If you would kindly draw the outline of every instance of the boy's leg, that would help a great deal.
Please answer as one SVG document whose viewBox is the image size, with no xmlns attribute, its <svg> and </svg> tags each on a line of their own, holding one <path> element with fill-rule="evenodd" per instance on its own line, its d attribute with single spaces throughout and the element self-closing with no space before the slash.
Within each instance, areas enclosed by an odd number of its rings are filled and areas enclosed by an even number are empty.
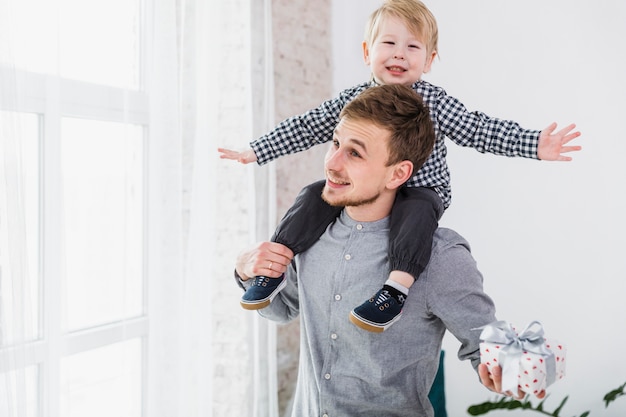
<svg viewBox="0 0 626 417">
<path fill-rule="evenodd" d="M 332 207 L 320 197 L 326 180 L 321 180 L 303 188 L 290 208 L 281 220 L 271 240 L 289 247 L 296 254 L 301 253 L 312 246 L 321 236 L 329 224 L 341 213 L 342 207 Z M 284 275 L 278 278 L 272 278 L 261 276 L 254 277 L 253 285 L 244 293 L 240 303 L 244 309 L 254 310 L 266 307 L 286 284 Z"/>
<path fill-rule="evenodd" d="M 343 207 L 335 207 L 331 206 L 322 199 L 321 195 L 325 184 L 325 180 L 320 180 L 303 188 L 296 198 L 295 202 L 288 210 L 281 220 L 271 240 L 289 247 L 296 254 L 301 253 L 309 248 L 322 236 L 329 224 L 337 218 Z"/>
<path fill-rule="evenodd" d="M 393 271 L 397 270 L 409 273 L 416 279 L 424 270 L 429 262 L 431 253 L 434 233 L 438 227 L 438 222 L 444 211 L 443 202 L 436 192 L 431 189 L 423 187 L 403 187 L 397 194 L 390 220 L 390 237 L 389 248 L 390 270 Z"/>
<path fill-rule="evenodd" d="M 444 210 L 442 201 L 433 190 L 421 187 L 403 187 L 398 193 L 391 213 L 389 245 L 390 277 L 382 288 L 371 298 L 353 310 L 350 316 L 351 321 L 358 326 L 367 330 L 377 332 L 382 332 L 400 318 L 402 307 L 408 294 L 409 288 L 426 267 L 430 258 L 434 233 L 438 226 L 438 222 Z"/>
</svg>

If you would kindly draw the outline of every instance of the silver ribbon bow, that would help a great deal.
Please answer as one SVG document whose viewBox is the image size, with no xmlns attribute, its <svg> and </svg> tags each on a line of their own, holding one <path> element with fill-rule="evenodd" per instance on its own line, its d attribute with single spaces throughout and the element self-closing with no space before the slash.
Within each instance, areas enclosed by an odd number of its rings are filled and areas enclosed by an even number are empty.
<svg viewBox="0 0 626 417">
<path fill-rule="evenodd" d="M 482 331 L 480 337 L 482 341 L 501 345 L 498 355 L 498 361 L 502 369 L 502 392 L 510 391 L 516 394 L 518 386 L 519 364 L 521 357 L 524 352 L 531 352 L 542 356 L 546 366 L 546 387 L 553 383 L 556 378 L 556 363 L 554 353 L 546 347 L 544 339 L 544 333 L 542 325 L 537 321 L 533 321 L 518 335 L 515 333 L 510 324 L 504 321 L 496 321 L 480 328 Z"/>
</svg>

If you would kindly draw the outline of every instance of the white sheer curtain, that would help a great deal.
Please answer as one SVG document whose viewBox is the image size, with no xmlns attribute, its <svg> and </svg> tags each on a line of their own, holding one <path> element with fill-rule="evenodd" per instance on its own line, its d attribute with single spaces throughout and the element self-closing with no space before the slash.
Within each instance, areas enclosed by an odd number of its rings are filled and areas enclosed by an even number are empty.
<svg viewBox="0 0 626 417">
<path fill-rule="evenodd" d="M 252 65 L 251 69 L 252 81 L 252 137 L 258 137 L 272 129 L 275 124 L 274 99 L 274 88 L 272 0 L 252 1 L 252 55 Z M 252 343 L 255 355 L 252 359 L 255 366 L 253 377 L 254 394 L 252 416 L 257 417 L 278 417 L 279 411 L 278 402 L 276 324 L 262 319 L 256 314 L 252 318 L 254 325 Z M 254 209 L 250 217 L 253 221 L 250 236 L 251 243 L 268 239 L 275 229 L 277 213 L 276 182 L 276 166 L 272 163 L 263 168 L 249 167 L 250 178 L 249 185 L 254 192 L 252 201 Z"/>
<path fill-rule="evenodd" d="M 275 327 L 237 306 L 241 291 L 231 282 L 235 255 L 248 244 L 268 237 L 275 217 L 275 205 L 271 197 L 273 168 L 242 167 L 234 162 L 217 160 L 216 147 L 245 148 L 251 138 L 266 130 L 272 117 L 271 38 L 271 3 L 245 0 L 224 2 L 182 0 L 176 12 L 170 2 L 155 0 L 154 21 L 167 26 L 154 28 L 155 53 L 165 46 L 177 51 L 180 60 L 177 75 L 174 67 L 154 56 L 153 66 L 171 66 L 171 71 L 160 72 L 165 78 L 152 79 L 150 91 L 158 93 L 151 111 L 159 139 L 150 159 L 165 162 L 165 169 L 157 163 L 155 167 L 151 206 L 158 209 L 151 221 L 151 230 L 161 230 L 154 236 L 151 257 L 150 276 L 160 276 L 159 285 L 150 290 L 150 357 L 149 374 L 152 378 L 148 404 L 150 416 L 277 416 L 275 348 Z M 178 114 L 169 113 L 172 101 L 179 102 Z M 162 227 L 177 218 L 170 231 Z M 181 195 L 182 200 L 170 199 L 168 195 Z M 180 274 L 181 282 L 167 281 Z M 180 165 L 170 162 L 173 154 Z M 177 39 L 170 36 L 176 30 Z"/>
<path fill-rule="evenodd" d="M 66 82 L 57 54 L 65 47 L 58 23 L 68 18 L 85 25 L 92 23 L 81 14 L 65 15 L 69 10 L 89 12 L 89 3 L 70 0 L 0 0 L 0 110 L 5 112 L 0 128 L 0 413 L 12 417 L 78 415 L 76 404 L 60 398 L 73 392 L 56 379 L 63 371 L 63 357 L 94 349 L 94 334 L 109 335 L 113 344 L 133 339 L 142 341 L 137 356 L 122 356 L 114 366 L 129 364 L 143 375 L 127 383 L 140 386 L 139 402 L 117 415 L 140 416 L 276 416 L 275 327 L 239 307 L 240 290 L 232 283 L 232 268 L 237 253 L 248 244 L 268 237 L 275 224 L 274 168 L 245 167 L 217 159 L 216 147 L 245 148 L 250 139 L 272 126 L 271 1 L 146 0 L 141 3 L 142 16 L 135 24 L 143 29 L 139 58 L 132 69 L 143 75 L 140 89 L 127 93 L 118 85 L 86 99 L 89 105 L 78 105 L 65 87 L 80 86 L 85 92 L 101 90 L 87 80 Z M 58 324 L 51 344 L 48 312 L 60 320 L 65 311 L 62 248 L 54 249 L 46 268 L 57 267 L 53 274 L 45 273 L 45 285 L 39 280 L 40 266 L 30 266 L 39 249 L 49 252 L 49 231 L 63 233 L 47 211 L 64 218 L 62 202 L 54 199 L 54 192 L 62 193 L 61 177 L 38 185 L 46 201 L 42 214 L 33 216 L 27 209 L 31 182 L 62 166 L 47 132 L 61 130 L 59 120 L 33 129 L 31 122 L 44 119 L 36 114 L 51 114 L 61 120 L 67 109 L 89 119 L 91 107 L 106 108 L 112 103 L 122 110 L 109 109 L 103 118 L 144 126 L 144 185 L 145 207 L 143 292 L 144 314 L 102 327 L 94 327 L 93 333 L 67 332 Z M 54 45 L 39 56 L 49 67 L 51 74 L 23 72 L 10 64 L 13 52 L 30 51 L 31 42 Z M 25 174 L 24 165 L 33 163 L 26 135 L 38 136 L 44 130 L 42 149 L 35 151 L 35 165 L 44 153 L 52 160 L 35 179 Z M 34 11 L 30 39 L 14 24 L 15 10 Z M 70 103 L 56 107 L 44 98 L 51 91 Z M 28 232 L 41 220 L 49 227 L 43 235 Z M 95 416 L 105 412 L 96 403 L 86 404 L 88 414 Z M 118 294 L 121 301 L 131 297 L 125 283 Z M 105 76 L 114 70 L 103 64 L 98 69 Z M 32 114 L 28 117 L 11 113 L 16 111 Z"/>
</svg>

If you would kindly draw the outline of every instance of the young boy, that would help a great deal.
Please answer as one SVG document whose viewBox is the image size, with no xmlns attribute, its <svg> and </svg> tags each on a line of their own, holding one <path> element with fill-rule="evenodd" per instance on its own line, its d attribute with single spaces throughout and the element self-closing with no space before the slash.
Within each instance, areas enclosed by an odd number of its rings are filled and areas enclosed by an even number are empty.
<svg viewBox="0 0 626 417">
<path fill-rule="evenodd" d="M 499 155 L 558 161 L 570 161 L 563 153 L 580 150 L 580 146 L 565 146 L 580 135 L 573 124 L 555 133 L 556 122 L 541 131 L 523 129 L 516 122 L 497 119 L 478 112 L 469 112 L 461 102 L 450 96 L 441 88 L 421 80 L 422 75 L 428 72 L 437 53 L 438 31 L 435 18 L 420 0 L 387 0 L 380 8 L 373 12 L 367 24 L 363 49 L 365 63 L 371 67 L 372 80 L 341 92 L 338 97 L 322 103 L 319 107 L 281 122 L 273 131 L 250 143 L 251 149 L 243 152 L 220 149 L 221 158 L 237 160 L 242 163 L 257 162 L 261 165 L 284 155 L 308 149 L 314 145 L 332 140 L 340 111 L 350 101 L 367 88 L 383 84 L 406 84 L 422 96 L 429 109 L 437 139 L 432 153 L 427 161 L 399 193 L 392 212 L 389 248 L 390 274 L 380 291 L 351 311 L 350 320 L 358 326 L 369 331 L 382 332 L 399 319 L 410 287 L 429 262 L 433 234 L 444 211 L 451 203 L 450 177 L 446 159 L 445 136 L 459 145 Z M 324 203 L 321 194 L 325 181 L 319 181 L 304 188 L 280 223 L 271 240 L 288 246 L 295 254 L 304 251 L 316 241 L 342 208 Z M 286 283 L 283 275 L 277 278 L 258 276 L 242 298 L 241 305 L 247 309 L 265 308 Z M 276 275 L 271 260 L 268 264 L 268 275 Z M 338 182 L 331 186 L 349 188 L 351 184 Z"/>
</svg>

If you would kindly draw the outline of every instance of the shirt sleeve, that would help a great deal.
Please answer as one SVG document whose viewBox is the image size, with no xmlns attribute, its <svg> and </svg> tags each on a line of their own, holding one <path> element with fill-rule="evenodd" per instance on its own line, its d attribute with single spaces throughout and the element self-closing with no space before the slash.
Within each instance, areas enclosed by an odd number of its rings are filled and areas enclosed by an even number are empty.
<svg viewBox="0 0 626 417">
<path fill-rule="evenodd" d="M 251 147 L 255 153 L 258 165 L 263 165 L 282 156 L 306 150 L 315 145 L 327 142 L 332 140 L 334 128 L 338 122 L 340 113 L 344 106 L 366 88 L 367 84 L 365 83 L 343 91 L 335 98 L 325 101 L 319 106 L 300 115 L 289 118 L 278 124 L 273 130 L 250 143 Z"/>
<path fill-rule="evenodd" d="M 495 118 L 478 111 L 470 112 L 460 101 L 441 90 L 439 99 L 437 103 L 436 113 L 437 122 L 442 133 L 452 141 L 460 146 L 474 148 L 479 152 L 511 157 L 523 157 L 533 159 L 538 159 L 537 148 L 540 131 L 525 129 L 514 121 Z"/>
<path fill-rule="evenodd" d="M 469 244 L 452 231 L 446 231 L 451 234 L 452 239 L 443 240 L 444 244 L 440 241 L 434 249 L 428 269 L 428 303 L 430 312 L 444 323 L 446 329 L 454 335 L 461 344 L 458 353 L 459 360 L 470 360 L 475 370 L 480 362 L 479 345 L 480 327 L 496 320 L 494 302 L 483 290 L 483 278 L 470 251 Z"/>
</svg>

